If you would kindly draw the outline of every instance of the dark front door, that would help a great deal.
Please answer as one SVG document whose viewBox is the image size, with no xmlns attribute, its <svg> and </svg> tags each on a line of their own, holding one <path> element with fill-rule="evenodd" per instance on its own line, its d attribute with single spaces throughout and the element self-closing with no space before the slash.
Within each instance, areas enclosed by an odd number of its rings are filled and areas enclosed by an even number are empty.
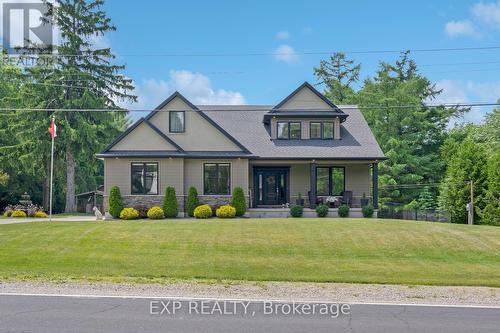
<svg viewBox="0 0 500 333">
<path fill-rule="evenodd" d="M 255 200 L 256 206 L 262 205 L 281 205 L 286 203 L 288 198 L 288 168 L 274 168 L 276 167 L 263 168 L 259 167 L 254 169 L 254 178 Z"/>
</svg>

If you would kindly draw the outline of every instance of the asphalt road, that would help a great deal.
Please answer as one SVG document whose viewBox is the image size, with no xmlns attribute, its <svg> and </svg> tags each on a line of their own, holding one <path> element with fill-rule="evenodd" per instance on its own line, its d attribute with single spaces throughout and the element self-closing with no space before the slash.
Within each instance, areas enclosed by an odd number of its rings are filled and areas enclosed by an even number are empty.
<svg viewBox="0 0 500 333">
<path fill-rule="evenodd" d="M 500 332 L 500 308 L 363 304 L 342 305 L 338 304 L 273 302 L 261 301 L 219 300 L 181 299 L 98 297 L 13 295 L 0 295 L 0 332 L 38 332 L 42 333 L 69 332 L 135 332 L 317 332 L 443 332 Z"/>
</svg>

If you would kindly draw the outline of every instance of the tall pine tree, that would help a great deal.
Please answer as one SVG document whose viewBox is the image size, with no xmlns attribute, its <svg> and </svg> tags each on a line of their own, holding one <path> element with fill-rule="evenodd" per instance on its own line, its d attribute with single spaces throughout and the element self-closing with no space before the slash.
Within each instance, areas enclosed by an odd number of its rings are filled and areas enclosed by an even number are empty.
<svg viewBox="0 0 500 333">
<path fill-rule="evenodd" d="M 114 63 L 115 57 L 109 48 L 98 48 L 93 42 L 94 38 L 102 36 L 117 29 L 102 9 L 104 0 L 57 0 L 54 4 L 47 2 L 48 10 L 44 20 L 53 21 L 60 31 L 61 42 L 53 47 L 58 53 L 52 68 L 38 69 L 37 75 L 44 77 L 40 83 L 59 84 L 58 94 L 44 101 L 44 108 L 79 109 L 117 109 L 116 102 L 121 99 L 135 101 L 136 97 L 129 93 L 133 90 L 132 81 L 120 74 L 125 67 Z M 94 159 L 94 154 L 102 147 L 102 143 L 124 126 L 124 113 L 112 112 L 62 112 L 58 117 L 58 124 L 60 129 L 59 146 L 63 150 L 66 164 L 66 202 L 65 211 L 70 212 L 76 210 L 75 199 L 75 170 L 77 166 L 85 166 L 88 161 Z"/>
</svg>

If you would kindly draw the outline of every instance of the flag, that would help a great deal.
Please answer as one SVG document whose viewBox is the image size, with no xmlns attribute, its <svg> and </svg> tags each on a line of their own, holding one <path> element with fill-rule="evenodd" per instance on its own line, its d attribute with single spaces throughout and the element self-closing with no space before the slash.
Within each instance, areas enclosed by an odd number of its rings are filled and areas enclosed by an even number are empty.
<svg viewBox="0 0 500 333">
<path fill-rule="evenodd" d="M 48 129 L 48 131 L 53 139 L 54 138 L 57 136 L 56 130 L 57 132 L 57 127 L 55 123 L 55 118 L 56 117 L 52 116 L 51 125 Z"/>
</svg>

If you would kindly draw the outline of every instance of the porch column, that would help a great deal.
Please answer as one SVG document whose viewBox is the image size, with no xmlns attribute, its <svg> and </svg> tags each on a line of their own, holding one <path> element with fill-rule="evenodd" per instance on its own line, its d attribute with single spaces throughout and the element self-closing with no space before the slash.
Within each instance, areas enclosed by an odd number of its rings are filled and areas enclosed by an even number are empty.
<svg viewBox="0 0 500 333">
<path fill-rule="evenodd" d="M 374 163 L 372 163 L 372 187 L 373 185 L 372 195 L 373 207 L 376 209 L 378 209 L 378 162 Z"/>
<path fill-rule="evenodd" d="M 310 208 L 316 208 L 316 164 L 313 159 L 313 161 L 310 165 L 310 191 L 309 200 Z"/>
</svg>

